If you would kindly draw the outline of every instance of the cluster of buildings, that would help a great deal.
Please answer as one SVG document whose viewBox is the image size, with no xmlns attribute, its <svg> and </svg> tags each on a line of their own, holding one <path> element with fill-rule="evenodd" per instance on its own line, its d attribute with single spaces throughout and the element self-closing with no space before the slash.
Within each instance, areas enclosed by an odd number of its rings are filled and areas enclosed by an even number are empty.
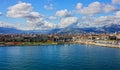
<svg viewBox="0 0 120 70">
<path fill-rule="evenodd" d="M 120 34 L 83 34 L 73 37 L 73 42 L 81 43 L 86 44 L 105 44 L 112 45 L 116 45 L 120 46 Z"/>
<path fill-rule="evenodd" d="M 120 45 L 120 34 L 47 34 L 49 35 L 43 34 L 0 34 L 0 42 L 49 42 L 47 41 L 56 42 L 71 43 L 84 43 L 82 44 L 89 43 L 87 44 L 92 43 L 96 43 L 107 44 L 111 44 Z"/>
<path fill-rule="evenodd" d="M 52 34 L 47 35 L 45 34 L 0 34 L 0 42 L 45 42 L 49 41 L 56 42 L 68 42 L 72 41 L 72 35 L 67 35 L 66 33 L 66 35 Z"/>
</svg>

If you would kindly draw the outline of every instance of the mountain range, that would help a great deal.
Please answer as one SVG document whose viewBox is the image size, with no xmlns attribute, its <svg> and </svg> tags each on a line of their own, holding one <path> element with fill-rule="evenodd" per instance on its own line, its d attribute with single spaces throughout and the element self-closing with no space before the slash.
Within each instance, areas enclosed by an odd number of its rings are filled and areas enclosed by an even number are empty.
<svg viewBox="0 0 120 70">
<path fill-rule="evenodd" d="M 99 33 L 111 33 L 120 32 L 120 25 L 116 24 L 113 24 L 109 25 L 101 27 L 95 28 L 97 27 L 91 27 L 81 28 L 69 27 L 56 29 L 48 30 L 30 30 L 26 31 L 17 29 L 16 28 L 12 28 L 8 27 L 10 28 L 4 27 L 0 27 L 0 33 L 5 34 L 24 34 L 28 33 L 37 34 L 52 34 L 56 33 L 63 34 L 70 34 L 85 33 L 92 33 L 90 32 Z"/>
</svg>

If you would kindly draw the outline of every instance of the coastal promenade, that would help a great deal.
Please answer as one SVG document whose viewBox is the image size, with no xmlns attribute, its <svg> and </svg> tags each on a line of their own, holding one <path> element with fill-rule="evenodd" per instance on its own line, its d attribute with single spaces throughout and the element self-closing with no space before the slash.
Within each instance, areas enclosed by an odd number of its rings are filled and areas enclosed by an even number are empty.
<svg viewBox="0 0 120 70">
<path fill-rule="evenodd" d="M 72 43 L 80 44 L 93 45 L 99 46 L 103 47 L 101 46 L 105 47 L 118 48 L 120 48 L 120 43 L 118 44 L 107 43 L 110 41 L 106 41 L 106 43 L 102 43 L 89 41 L 75 41 Z"/>
</svg>

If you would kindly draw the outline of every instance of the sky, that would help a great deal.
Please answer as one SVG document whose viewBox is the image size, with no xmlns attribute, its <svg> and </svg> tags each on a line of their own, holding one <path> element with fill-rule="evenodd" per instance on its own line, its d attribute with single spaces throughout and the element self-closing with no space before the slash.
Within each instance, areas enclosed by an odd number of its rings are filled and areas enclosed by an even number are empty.
<svg viewBox="0 0 120 70">
<path fill-rule="evenodd" d="M 49 30 L 57 28 L 75 27 L 79 28 L 92 27 L 100 27 L 113 24 L 120 24 L 120 0 L 1 0 L 0 9 L 0 27 L 5 27 L 14 28 L 22 30 Z"/>
</svg>

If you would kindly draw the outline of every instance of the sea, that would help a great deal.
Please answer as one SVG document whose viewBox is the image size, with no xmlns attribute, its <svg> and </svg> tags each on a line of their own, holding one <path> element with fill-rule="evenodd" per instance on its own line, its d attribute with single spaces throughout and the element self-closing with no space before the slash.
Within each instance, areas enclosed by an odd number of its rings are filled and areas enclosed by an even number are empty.
<svg viewBox="0 0 120 70">
<path fill-rule="evenodd" d="M 113 48 L 98 46 L 89 45 L 73 44 L 63 44 L 59 45 L 49 45 L 31 46 L 0 46 L 0 70 L 120 70 L 120 49 L 118 48 Z"/>
</svg>

